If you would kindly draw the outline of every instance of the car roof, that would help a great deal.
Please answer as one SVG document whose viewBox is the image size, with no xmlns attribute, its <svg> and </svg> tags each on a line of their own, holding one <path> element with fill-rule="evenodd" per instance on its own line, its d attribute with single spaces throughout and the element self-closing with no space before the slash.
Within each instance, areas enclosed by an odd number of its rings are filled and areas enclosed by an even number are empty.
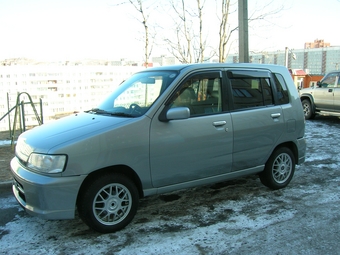
<svg viewBox="0 0 340 255">
<path fill-rule="evenodd" d="M 244 63 L 196 63 L 192 64 L 187 64 L 171 65 L 156 67 L 147 68 L 141 72 L 150 71 L 188 71 L 197 69 L 218 68 L 239 68 L 260 69 L 264 69 L 272 71 L 277 71 L 278 72 L 284 70 L 282 69 L 289 70 L 285 67 L 280 65 L 266 64 Z"/>
</svg>

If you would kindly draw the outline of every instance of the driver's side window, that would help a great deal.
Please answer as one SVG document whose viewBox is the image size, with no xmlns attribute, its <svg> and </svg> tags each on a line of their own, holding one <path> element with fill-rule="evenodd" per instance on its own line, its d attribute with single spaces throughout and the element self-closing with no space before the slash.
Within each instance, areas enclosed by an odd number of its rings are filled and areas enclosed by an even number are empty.
<svg viewBox="0 0 340 255">
<path fill-rule="evenodd" d="M 336 73 L 331 73 L 322 81 L 321 86 L 322 88 L 335 87 L 338 85 L 336 83 L 338 79 L 338 74 Z"/>
<path fill-rule="evenodd" d="M 219 72 L 214 73 L 200 74 L 195 75 L 184 81 L 179 90 L 177 91 L 176 96 L 173 102 L 172 107 L 188 107 L 190 111 L 190 116 L 198 116 L 203 115 L 214 114 L 222 111 L 221 88 L 221 80 Z"/>
</svg>

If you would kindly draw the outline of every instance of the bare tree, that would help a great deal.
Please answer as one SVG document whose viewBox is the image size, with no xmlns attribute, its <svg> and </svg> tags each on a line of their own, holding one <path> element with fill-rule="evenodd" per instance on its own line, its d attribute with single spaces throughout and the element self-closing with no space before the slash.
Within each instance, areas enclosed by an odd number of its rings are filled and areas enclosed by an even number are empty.
<svg viewBox="0 0 340 255">
<path fill-rule="evenodd" d="M 228 23 L 229 13 L 230 0 L 221 0 L 221 14 L 219 30 L 219 39 L 218 52 L 219 62 L 221 63 L 225 62 L 225 61 L 227 57 L 227 45 L 231 36 L 232 32 L 236 30 L 237 28 L 230 30 L 229 27 Z"/>
<path fill-rule="evenodd" d="M 149 63 L 149 58 L 152 52 L 152 45 L 150 48 L 149 42 L 150 44 L 149 37 L 149 31 L 148 22 L 149 14 L 146 14 L 145 10 L 143 7 L 143 0 L 129 0 L 129 1 L 133 6 L 140 14 L 142 19 L 141 20 L 140 22 L 143 24 L 144 28 L 145 45 L 144 46 L 144 56 L 145 66 L 148 67 Z"/>
<path fill-rule="evenodd" d="M 234 32 L 238 30 L 237 24 L 232 26 L 230 20 L 230 15 L 234 15 L 237 11 L 237 7 L 233 3 L 238 0 L 216 0 L 216 12 L 218 21 L 217 25 L 219 25 L 218 38 L 215 35 L 214 43 L 209 45 L 204 38 L 207 34 L 203 29 L 206 18 L 212 19 L 210 17 L 205 17 L 203 11 L 206 0 L 169 0 L 170 8 L 175 15 L 169 15 L 173 18 L 174 30 L 173 37 L 169 36 L 163 40 L 167 43 L 168 51 L 182 63 L 204 62 L 207 58 L 206 51 L 207 47 L 213 49 L 212 53 L 208 54 L 208 58 L 218 56 L 219 62 L 226 62 L 234 36 Z M 149 20 L 151 13 L 149 8 L 154 7 L 152 3 L 146 6 L 147 0 L 123 0 L 123 2 L 116 5 L 130 3 L 139 14 L 139 22 L 143 24 L 144 32 L 144 57 L 145 65 L 148 66 L 153 47 L 156 38 L 150 35 L 150 24 Z M 266 21 L 268 17 L 278 13 L 284 8 L 282 6 L 274 10 L 267 11 L 273 4 L 274 0 L 269 0 L 272 1 L 254 9 L 252 14 L 249 17 L 249 24 L 258 21 Z M 196 8 L 194 5 L 196 2 Z"/>
<path fill-rule="evenodd" d="M 202 62 L 204 61 L 204 57 L 205 43 L 204 44 L 202 36 L 203 30 L 203 15 L 202 11 L 204 6 L 204 2 L 203 5 L 201 5 L 200 0 L 197 0 L 198 17 L 199 19 L 199 54 L 200 62 Z"/>
<path fill-rule="evenodd" d="M 206 43 L 203 39 L 203 9 L 205 1 L 201 5 L 201 0 L 196 0 L 197 7 L 197 11 L 193 10 L 186 5 L 189 1 L 182 0 L 178 1 L 174 0 L 169 0 L 172 9 L 176 15 L 173 15 L 178 19 L 174 19 L 174 23 L 176 24 L 176 28 L 175 33 L 176 41 L 171 40 L 173 39 L 166 38 L 165 41 L 168 45 L 168 49 L 170 53 L 178 59 L 182 63 L 204 62 L 204 52 Z M 198 19 L 198 28 L 193 25 L 197 24 Z"/>
<path fill-rule="evenodd" d="M 235 8 L 231 9 L 231 0 L 221 0 L 220 4 L 221 8 L 221 15 L 219 19 L 220 20 L 219 35 L 219 43 L 218 52 L 219 62 L 223 63 L 226 61 L 229 52 L 228 45 L 230 46 L 230 41 L 234 32 L 238 30 L 238 26 L 231 28 L 229 21 L 229 15 L 235 12 Z M 248 21 L 249 24 L 253 23 L 256 21 L 265 21 L 268 17 L 276 15 L 284 9 L 282 5 L 274 9 L 267 10 L 267 8 L 273 5 L 273 0 L 266 4 L 265 3 L 265 7 L 262 6 L 254 9 L 251 15 L 249 16 Z"/>
<path fill-rule="evenodd" d="M 170 53 L 178 59 L 182 63 L 191 63 L 193 58 L 192 53 L 192 42 L 193 36 L 189 22 L 187 19 L 187 15 L 186 10 L 185 1 L 181 0 L 181 6 L 182 7 L 178 8 L 173 0 L 169 0 L 172 8 L 176 14 L 180 21 L 180 22 L 176 23 L 176 37 L 177 41 L 175 43 L 170 39 L 166 38 L 165 40 L 169 45 L 169 49 Z M 184 38 L 185 44 L 181 44 Z"/>
</svg>

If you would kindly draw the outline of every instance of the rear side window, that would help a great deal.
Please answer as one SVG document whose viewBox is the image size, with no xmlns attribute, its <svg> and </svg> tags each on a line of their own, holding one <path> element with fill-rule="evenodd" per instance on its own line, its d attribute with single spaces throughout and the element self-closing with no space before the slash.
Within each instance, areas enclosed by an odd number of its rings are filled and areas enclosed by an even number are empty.
<svg viewBox="0 0 340 255">
<path fill-rule="evenodd" d="M 283 77 L 279 74 L 274 74 L 275 84 L 276 84 L 277 98 L 277 104 L 281 105 L 282 104 L 288 104 L 289 102 L 289 96 L 287 88 L 287 86 Z"/>
<path fill-rule="evenodd" d="M 256 72 L 256 73 L 249 72 L 242 74 L 240 71 L 227 73 L 230 80 L 232 91 L 234 109 L 240 109 L 273 105 L 273 98 L 269 75 L 266 74 L 267 77 L 261 77 L 260 73 Z"/>
</svg>

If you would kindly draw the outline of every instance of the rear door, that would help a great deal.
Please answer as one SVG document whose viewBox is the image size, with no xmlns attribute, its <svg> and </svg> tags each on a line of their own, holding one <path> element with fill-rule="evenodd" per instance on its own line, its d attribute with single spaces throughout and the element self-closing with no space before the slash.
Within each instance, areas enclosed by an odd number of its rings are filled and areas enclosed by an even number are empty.
<svg viewBox="0 0 340 255">
<path fill-rule="evenodd" d="M 234 136 L 233 159 L 232 171 L 238 171 L 264 165 L 284 130 L 284 118 L 281 106 L 274 104 L 273 87 L 272 75 L 269 72 L 263 71 L 232 70 L 227 72 L 228 79 L 232 92 L 232 109 L 231 116 L 233 124 Z"/>
<path fill-rule="evenodd" d="M 336 111 L 340 111 L 340 73 L 337 73 L 336 87 L 334 89 L 334 95 L 333 100 L 334 110 Z"/>
<path fill-rule="evenodd" d="M 232 160 L 233 129 L 231 121 L 231 116 L 229 112 L 223 112 L 222 105 L 222 94 L 221 89 L 223 80 L 221 71 L 217 70 L 215 71 L 206 71 L 193 74 L 187 77 L 173 94 L 169 100 L 167 108 L 186 107 L 190 110 L 190 117 L 186 119 L 171 120 L 166 122 L 159 120 L 157 113 L 152 121 L 150 131 L 150 160 L 153 187 L 161 187 L 193 181 L 216 176 L 230 172 Z"/>
</svg>

